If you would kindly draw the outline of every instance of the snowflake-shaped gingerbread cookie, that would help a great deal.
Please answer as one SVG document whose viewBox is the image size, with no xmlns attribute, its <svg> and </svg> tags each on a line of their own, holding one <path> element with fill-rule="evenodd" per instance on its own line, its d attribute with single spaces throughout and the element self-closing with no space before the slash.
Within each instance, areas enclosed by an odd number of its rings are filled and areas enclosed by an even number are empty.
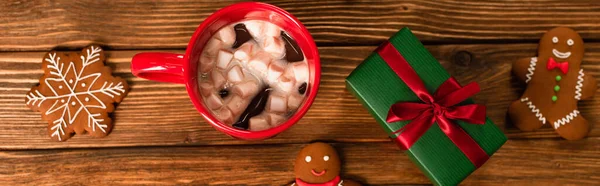
<svg viewBox="0 0 600 186">
<path fill-rule="evenodd" d="M 86 132 L 95 137 L 105 137 L 112 128 L 111 119 L 108 114 L 114 110 L 114 103 L 120 102 L 125 96 L 129 88 L 126 81 L 118 77 L 112 77 L 110 67 L 104 66 L 105 55 L 100 47 L 92 45 L 85 48 L 80 52 L 61 52 L 51 51 L 44 56 L 42 67 L 44 74 L 40 79 L 40 86 L 35 86 L 27 93 L 26 103 L 33 111 L 40 111 L 44 120 L 48 121 L 48 131 L 51 138 L 60 141 L 64 141 L 70 138 L 73 133 L 82 134 Z"/>
</svg>

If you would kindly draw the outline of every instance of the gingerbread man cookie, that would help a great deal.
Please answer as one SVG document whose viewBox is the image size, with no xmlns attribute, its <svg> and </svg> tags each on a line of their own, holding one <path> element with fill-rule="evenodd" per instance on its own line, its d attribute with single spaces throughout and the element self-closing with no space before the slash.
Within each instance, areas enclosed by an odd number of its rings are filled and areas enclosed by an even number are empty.
<svg viewBox="0 0 600 186">
<path fill-rule="evenodd" d="M 32 110 L 41 112 L 42 118 L 48 122 L 48 132 L 51 138 L 58 141 L 64 141 L 70 138 L 73 133 L 82 134 L 86 132 L 95 137 L 105 137 L 112 128 L 112 122 L 108 114 L 114 110 L 114 103 L 120 102 L 125 96 L 128 90 L 127 82 L 121 78 L 112 76 L 110 67 L 104 66 L 105 55 L 100 47 L 91 45 L 85 48 L 80 52 L 61 52 L 51 51 L 45 55 L 42 63 L 43 75 L 40 79 L 40 86 L 35 86 L 27 93 L 25 101 Z"/>
<path fill-rule="evenodd" d="M 579 100 L 592 98 L 597 88 L 596 80 L 590 75 L 584 73 L 580 66 L 584 55 L 584 47 L 582 38 L 573 29 L 562 27 L 557 27 L 544 34 L 539 43 L 538 53 L 537 57 L 522 59 L 514 63 L 512 71 L 519 79 L 527 83 L 527 88 L 521 97 L 510 105 L 508 113 L 514 124 L 523 131 L 530 131 L 548 124 L 554 128 L 561 137 L 570 140 L 580 139 L 586 136 L 590 129 L 590 123 L 579 113 L 577 104 Z"/>
<path fill-rule="evenodd" d="M 333 147 L 325 143 L 318 142 L 305 146 L 299 153 L 295 161 L 294 172 L 297 179 L 293 185 L 302 186 L 360 186 L 361 184 L 351 180 L 345 179 L 341 179 L 339 175 L 341 168 L 341 161 L 337 153 Z"/>
</svg>

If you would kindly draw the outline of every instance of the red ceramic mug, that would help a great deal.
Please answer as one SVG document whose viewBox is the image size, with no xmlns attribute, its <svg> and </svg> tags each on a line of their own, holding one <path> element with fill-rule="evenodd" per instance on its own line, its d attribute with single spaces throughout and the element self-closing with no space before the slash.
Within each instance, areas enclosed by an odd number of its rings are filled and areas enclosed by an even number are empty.
<svg viewBox="0 0 600 186">
<path fill-rule="evenodd" d="M 187 47 L 185 54 L 162 53 L 141 53 L 134 56 L 131 65 L 131 70 L 134 75 L 143 78 L 155 81 L 174 83 L 185 84 L 189 96 L 195 107 L 210 124 L 217 129 L 231 136 L 242 139 L 252 140 L 265 139 L 273 136 L 285 130 L 300 120 L 302 116 L 306 113 L 314 100 L 316 96 L 320 81 L 320 61 L 318 51 L 313 39 L 307 29 L 301 24 L 299 20 L 284 10 L 275 6 L 263 3 L 249 2 L 244 3 L 239 3 L 228 6 L 217 11 L 204 20 L 194 33 Z M 249 131 L 237 129 L 216 119 L 204 105 L 199 92 L 197 72 L 199 63 L 197 63 L 204 46 L 214 33 L 224 26 L 243 20 L 261 20 L 270 22 L 280 27 L 288 33 L 298 44 L 304 52 L 305 57 L 308 63 L 310 73 L 306 99 L 294 115 L 281 125 L 262 131 Z"/>
</svg>

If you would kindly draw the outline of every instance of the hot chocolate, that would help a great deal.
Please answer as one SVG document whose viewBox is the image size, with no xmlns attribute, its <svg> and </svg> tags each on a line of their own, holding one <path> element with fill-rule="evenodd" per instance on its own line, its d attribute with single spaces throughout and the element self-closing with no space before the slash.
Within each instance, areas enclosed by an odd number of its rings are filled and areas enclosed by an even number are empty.
<svg viewBox="0 0 600 186">
<path fill-rule="evenodd" d="M 256 131 L 264 130 L 280 125 L 296 112 L 305 99 L 306 89 L 310 86 L 309 77 L 309 69 L 304 54 L 294 39 L 277 25 L 265 21 L 255 20 L 246 20 L 225 26 L 218 31 L 209 39 L 202 52 L 199 62 L 198 81 L 203 100 L 205 105 L 217 119 L 238 129 Z"/>
</svg>

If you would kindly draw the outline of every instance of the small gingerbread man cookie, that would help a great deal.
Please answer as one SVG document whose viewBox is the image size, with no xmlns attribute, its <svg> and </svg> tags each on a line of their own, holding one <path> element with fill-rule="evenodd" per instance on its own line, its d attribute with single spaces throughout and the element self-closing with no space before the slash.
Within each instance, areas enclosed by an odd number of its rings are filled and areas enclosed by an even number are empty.
<svg viewBox="0 0 600 186">
<path fill-rule="evenodd" d="M 582 38 L 573 29 L 562 27 L 557 27 L 544 34 L 539 43 L 538 56 L 519 60 L 513 64 L 513 73 L 521 80 L 527 83 L 527 88 L 521 97 L 510 105 L 508 113 L 514 124 L 523 131 L 529 131 L 540 128 L 548 122 L 564 139 L 573 140 L 580 139 L 586 136 L 590 128 L 588 121 L 578 111 L 577 101 L 593 97 L 597 88 L 596 80 L 590 75 L 585 74 L 581 67 L 582 59 L 584 55 L 584 47 Z"/>
<path fill-rule="evenodd" d="M 305 146 L 299 153 L 295 161 L 294 172 L 297 180 L 291 185 L 303 186 L 360 186 L 361 184 L 351 180 L 345 179 L 341 179 L 339 175 L 341 168 L 341 161 L 337 153 L 333 147 L 325 143 L 318 142 Z"/>
</svg>

